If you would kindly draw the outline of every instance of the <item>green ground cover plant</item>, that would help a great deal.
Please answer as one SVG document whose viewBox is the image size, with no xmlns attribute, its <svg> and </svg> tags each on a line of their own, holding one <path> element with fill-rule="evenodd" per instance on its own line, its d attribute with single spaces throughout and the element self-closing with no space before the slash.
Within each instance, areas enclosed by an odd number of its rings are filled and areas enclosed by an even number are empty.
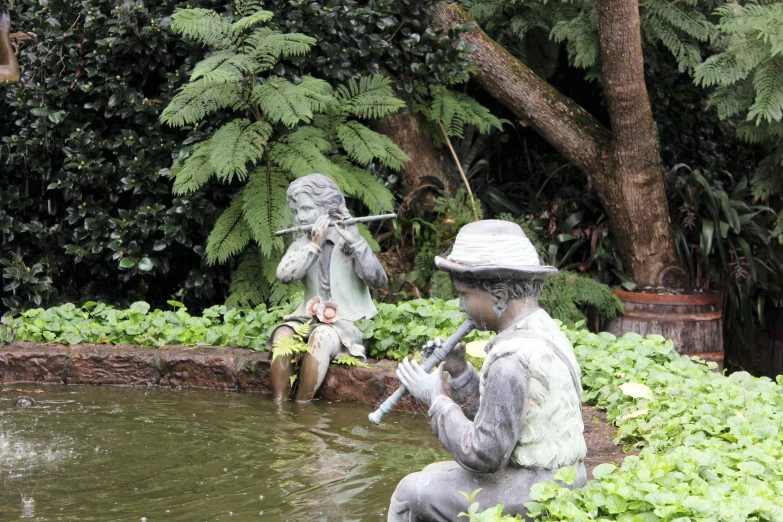
<svg viewBox="0 0 783 522">
<path fill-rule="evenodd" d="M 612 464 L 600 464 L 594 471 L 595 479 L 579 490 L 571 491 L 552 482 L 536 485 L 532 491 L 536 501 L 528 505 L 531 515 L 540 515 L 542 520 L 574 521 L 613 520 L 630 522 L 763 521 L 783 521 L 783 387 L 783 376 L 778 376 L 776 383 L 767 378 L 755 378 L 743 371 L 727 376 L 712 371 L 714 363 L 703 365 L 675 352 L 672 342 L 651 334 L 645 339 L 631 332 L 619 339 L 608 333 L 597 334 L 575 329 L 564 331 L 574 345 L 583 373 L 584 401 L 607 411 L 608 418 L 619 427 L 616 441 L 640 449 L 638 456 L 627 456 L 620 468 Z M 470 517 L 472 521 L 507 521 L 515 518 L 499 516 L 495 507 Z"/>
<path fill-rule="evenodd" d="M 552 482 L 535 485 L 530 510 L 545 520 L 614 520 L 630 522 L 667 521 L 783 521 L 783 387 L 783 375 L 775 382 L 740 372 L 727 376 L 714 372 L 714 363 L 704 364 L 675 352 L 672 342 L 654 334 L 645 339 L 631 332 L 619 339 L 608 333 L 591 333 L 579 323 L 573 328 L 561 327 L 573 344 L 582 369 L 585 402 L 601 408 L 618 427 L 617 442 L 640 450 L 638 455 L 627 457 L 621 467 L 605 463 L 594 469 L 595 480 L 573 492 Z M 138 302 L 125 311 L 94 303 L 28 310 L 15 318 L 3 317 L 1 340 L 31 340 L 36 342 L 134 344 L 161 346 L 167 344 L 200 344 L 243 346 L 263 351 L 272 327 L 299 304 L 268 308 L 264 305 L 242 310 L 218 306 L 207 309 L 201 317 L 190 316 L 180 302 L 170 301 L 173 311 L 150 310 L 148 303 Z M 448 336 L 464 320 L 455 301 L 421 300 L 392 305 L 380 303 L 378 317 L 360 322 L 372 357 L 402 359 L 428 338 Z M 471 521 L 507 521 L 496 507 L 479 506 L 469 511 Z M 564 472 L 557 476 L 565 482 L 574 479 Z M 489 335 L 476 333 L 468 340 Z"/>
</svg>

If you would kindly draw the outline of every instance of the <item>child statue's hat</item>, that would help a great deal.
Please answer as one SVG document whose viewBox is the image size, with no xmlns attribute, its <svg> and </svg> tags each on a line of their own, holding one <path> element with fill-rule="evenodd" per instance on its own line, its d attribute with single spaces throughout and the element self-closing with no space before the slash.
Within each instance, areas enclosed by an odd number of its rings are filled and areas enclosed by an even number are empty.
<svg viewBox="0 0 783 522">
<path fill-rule="evenodd" d="M 554 267 L 541 265 L 537 252 L 518 224 L 509 221 L 497 220 L 482 220 L 465 225 L 460 229 L 450 254 L 444 258 L 439 256 L 435 258 L 436 268 L 458 275 L 475 278 L 542 279 L 556 274 L 558 270 Z"/>
</svg>

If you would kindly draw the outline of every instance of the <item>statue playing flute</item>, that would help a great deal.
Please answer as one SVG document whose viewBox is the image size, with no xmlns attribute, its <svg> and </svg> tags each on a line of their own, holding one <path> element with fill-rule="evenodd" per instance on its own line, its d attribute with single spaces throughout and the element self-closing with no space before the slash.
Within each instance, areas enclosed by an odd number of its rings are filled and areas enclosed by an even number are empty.
<svg viewBox="0 0 783 522">
<path fill-rule="evenodd" d="M 370 295 L 369 288 L 382 288 L 387 282 L 385 271 L 355 224 L 340 223 L 351 218 L 342 193 L 331 179 L 321 174 L 312 174 L 298 179 L 291 183 L 287 191 L 287 200 L 292 211 L 294 224 L 300 234 L 288 248 L 277 268 L 277 279 L 287 284 L 302 280 L 304 287 L 304 300 L 301 306 L 274 330 L 267 344 L 269 349 L 283 337 L 294 335 L 296 328 L 307 321 L 312 321 L 306 340 L 309 350 L 301 360 L 295 399 L 299 401 L 311 401 L 324 379 L 331 361 L 347 354 L 366 361 L 362 334 L 354 324 L 356 320 L 375 317 L 377 310 Z M 271 363 L 271 377 L 274 400 L 281 401 L 289 398 L 295 360 L 290 356 L 278 356 Z"/>
<path fill-rule="evenodd" d="M 503 515 L 520 515 L 527 520 L 524 503 L 531 501 L 530 490 L 535 483 L 552 480 L 561 467 L 574 466 L 577 478 L 569 487 L 582 487 L 587 479 L 584 461 L 586 450 L 581 412 L 581 374 L 571 344 L 551 317 L 537 305 L 544 279 L 557 271 L 554 267 L 541 265 L 536 251 L 519 226 L 507 221 L 485 220 L 466 225 L 458 233 L 451 253 L 446 258 L 436 257 L 436 267 L 450 273 L 459 297 L 460 309 L 478 330 L 499 332 L 485 347 L 488 354 L 479 373 L 466 360 L 464 343 L 458 344 L 431 374 L 413 361 L 403 360 L 396 373 L 409 393 L 429 407 L 428 414 L 433 431 L 454 460 L 432 464 L 403 478 L 391 498 L 388 521 L 457 521 L 459 512 L 468 512 L 468 501 L 460 492 L 470 493 L 480 488 L 473 500 L 483 508 L 504 504 Z M 442 371 L 449 373 L 445 390 Z"/>
</svg>

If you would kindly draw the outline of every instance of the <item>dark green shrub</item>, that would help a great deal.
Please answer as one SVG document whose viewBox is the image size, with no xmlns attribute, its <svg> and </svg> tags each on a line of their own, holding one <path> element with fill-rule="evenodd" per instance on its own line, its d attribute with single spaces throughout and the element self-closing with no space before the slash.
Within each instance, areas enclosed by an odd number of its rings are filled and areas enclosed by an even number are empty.
<svg viewBox="0 0 783 522">
<path fill-rule="evenodd" d="M 0 89 L 0 263 L 3 267 L 2 312 L 46 303 L 90 298 L 114 301 L 146 299 L 159 304 L 174 294 L 194 307 L 223 296 L 223 289 L 217 279 L 218 271 L 202 263 L 204 240 L 225 197 L 220 189 L 185 197 L 171 197 L 169 181 L 162 175 L 186 134 L 159 126 L 157 118 L 201 50 L 170 36 L 168 15 L 182 2 L 166 0 L 148 5 L 141 2 L 98 0 L 79 2 L 22 0 L 14 3 L 13 30 L 36 33 L 37 40 L 24 42 L 19 53 L 22 82 Z M 199 0 L 199 5 L 219 3 Z"/>
</svg>

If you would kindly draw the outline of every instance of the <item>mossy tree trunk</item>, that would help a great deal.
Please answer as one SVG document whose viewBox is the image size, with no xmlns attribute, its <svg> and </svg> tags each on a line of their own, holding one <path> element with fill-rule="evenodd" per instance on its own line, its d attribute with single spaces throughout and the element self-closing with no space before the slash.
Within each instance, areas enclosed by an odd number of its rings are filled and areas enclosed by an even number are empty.
<svg viewBox="0 0 783 522">
<path fill-rule="evenodd" d="M 612 129 L 608 129 L 579 105 L 549 85 L 477 27 L 461 35 L 463 41 L 476 47 L 472 62 L 477 70 L 476 78 L 482 87 L 546 140 L 586 175 L 595 188 L 609 219 L 624 267 L 638 285 L 644 287 L 687 287 L 687 274 L 677 257 L 664 188 L 664 170 L 660 157 L 657 138 L 644 79 L 638 7 L 636 0 L 597 0 L 597 9 L 603 83 Z M 466 12 L 454 4 L 440 3 L 433 10 L 431 21 L 436 29 L 446 31 L 473 21 Z"/>
<path fill-rule="evenodd" d="M 387 136 L 410 157 L 411 161 L 405 164 L 403 174 L 410 191 L 415 191 L 421 187 L 424 178 L 433 177 L 438 179 L 442 187 L 449 188 L 449 180 L 442 161 L 439 152 L 428 137 L 424 135 L 417 115 L 412 112 L 409 107 L 407 111 L 384 117 L 378 122 L 377 130 Z"/>
</svg>

